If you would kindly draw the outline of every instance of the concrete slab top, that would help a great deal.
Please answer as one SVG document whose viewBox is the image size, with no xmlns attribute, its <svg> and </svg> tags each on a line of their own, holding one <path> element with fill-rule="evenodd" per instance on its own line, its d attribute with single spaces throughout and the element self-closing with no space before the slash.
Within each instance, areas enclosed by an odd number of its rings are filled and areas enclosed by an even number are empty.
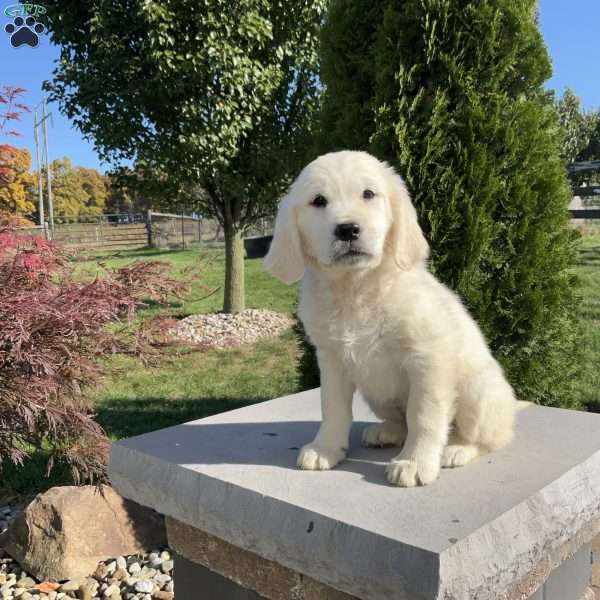
<svg viewBox="0 0 600 600">
<path fill-rule="evenodd" d="M 355 399 L 354 421 L 348 458 L 332 471 L 316 472 L 298 470 L 295 465 L 299 448 L 313 439 L 321 419 L 319 390 L 311 390 L 114 443 L 109 470 L 112 483 L 122 495 L 258 554 L 363 598 L 468 598 L 460 595 L 477 588 L 479 598 L 509 598 L 516 581 L 525 581 L 543 560 L 559 561 L 568 542 L 588 530 L 582 543 L 596 531 L 600 507 L 600 415 L 532 406 L 518 412 L 516 440 L 510 446 L 459 469 L 444 469 L 438 481 L 426 487 L 400 488 L 390 486 L 385 479 L 385 465 L 399 449 L 367 449 L 360 446 L 361 430 L 376 419 L 359 397 Z"/>
</svg>

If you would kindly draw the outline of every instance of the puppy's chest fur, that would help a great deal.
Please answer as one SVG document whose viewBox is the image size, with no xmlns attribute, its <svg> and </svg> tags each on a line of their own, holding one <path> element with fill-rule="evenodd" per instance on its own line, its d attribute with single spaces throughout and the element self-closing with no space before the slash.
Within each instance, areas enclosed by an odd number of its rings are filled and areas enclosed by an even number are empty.
<svg viewBox="0 0 600 600">
<path fill-rule="evenodd" d="M 379 416 L 386 417 L 389 409 L 395 411 L 405 406 L 408 393 L 408 381 L 402 365 L 411 352 L 396 318 L 392 321 L 388 318 L 380 296 L 372 292 L 369 294 L 358 289 L 341 290 L 334 294 L 331 290 L 317 292 L 310 288 L 303 291 L 299 312 L 310 340 L 317 348 L 335 353 L 343 365 L 345 376 L 350 378 L 374 411 Z"/>
</svg>

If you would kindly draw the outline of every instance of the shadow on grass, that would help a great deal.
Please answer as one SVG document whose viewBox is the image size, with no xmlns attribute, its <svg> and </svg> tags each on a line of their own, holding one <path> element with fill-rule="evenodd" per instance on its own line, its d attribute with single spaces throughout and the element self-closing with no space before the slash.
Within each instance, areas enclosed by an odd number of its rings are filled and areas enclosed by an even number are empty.
<svg viewBox="0 0 600 600">
<path fill-rule="evenodd" d="M 56 463 L 48 476 L 47 469 L 49 455 L 47 451 L 40 450 L 32 453 L 21 467 L 8 462 L 3 462 L 0 477 L 0 506 L 6 504 L 11 505 L 28 502 L 36 495 L 58 485 L 73 485 L 74 481 L 69 466 L 61 461 Z"/>
<path fill-rule="evenodd" d="M 579 251 L 579 257 L 578 262 L 579 266 L 596 266 L 600 265 L 600 246 L 592 246 L 594 247 L 581 248 Z"/>
<path fill-rule="evenodd" d="M 112 440 L 139 435 L 245 406 L 271 398 L 254 397 L 249 399 L 219 397 L 173 400 L 158 397 L 143 399 L 115 399 L 97 408 L 96 419 Z M 0 475 L 0 506 L 18 504 L 28 502 L 37 494 L 59 485 L 73 485 L 74 481 L 69 466 L 63 462 L 56 462 L 49 476 L 47 472 L 49 453 L 42 450 L 32 452 L 31 457 L 20 467 L 4 461 Z"/>
<path fill-rule="evenodd" d="M 167 256 L 181 253 L 186 251 L 179 249 L 170 250 L 158 248 L 138 248 L 140 249 L 122 250 L 118 250 L 114 252 L 108 253 L 106 251 L 97 253 L 90 253 L 82 255 L 78 260 L 80 261 L 101 261 L 103 262 L 109 259 L 123 259 L 146 258 L 159 257 L 164 255 Z"/>
<path fill-rule="evenodd" d="M 254 397 L 250 399 L 219 397 L 171 400 L 160 397 L 142 399 L 115 399 L 96 407 L 96 420 L 104 429 L 110 438 L 117 439 L 133 436 L 199 419 L 216 414 L 271 399 L 267 397 Z"/>
</svg>

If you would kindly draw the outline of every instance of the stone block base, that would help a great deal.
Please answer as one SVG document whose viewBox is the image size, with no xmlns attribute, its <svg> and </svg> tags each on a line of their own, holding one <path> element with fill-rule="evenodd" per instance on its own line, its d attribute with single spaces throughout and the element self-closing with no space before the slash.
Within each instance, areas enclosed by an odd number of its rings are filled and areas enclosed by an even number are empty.
<svg viewBox="0 0 600 600">
<path fill-rule="evenodd" d="M 175 580 L 177 600 L 196 600 L 200 597 L 204 600 L 357 600 L 358 599 L 272 561 L 264 559 L 250 551 L 244 550 L 207 533 L 168 517 L 166 521 L 169 547 L 176 553 L 175 566 Z"/>
<path fill-rule="evenodd" d="M 167 518 L 167 527 L 169 546 L 175 553 L 175 579 L 177 600 L 196 600 L 200 597 L 204 600 L 360 600 L 356 597 L 334 589 L 307 576 L 228 543 L 218 538 L 171 518 Z M 556 568 L 537 591 L 526 600 L 597 600 L 592 587 L 588 587 L 591 582 L 591 544 L 585 544 L 575 555 L 567 559 Z"/>
</svg>

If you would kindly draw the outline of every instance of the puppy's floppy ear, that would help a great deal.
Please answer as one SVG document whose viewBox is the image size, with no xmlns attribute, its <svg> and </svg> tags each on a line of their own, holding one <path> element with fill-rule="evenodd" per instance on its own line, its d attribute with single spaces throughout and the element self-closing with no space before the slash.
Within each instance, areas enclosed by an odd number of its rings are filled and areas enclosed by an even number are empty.
<svg viewBox="0 0 600 600">
<path fill-rule="evenodd" d="M 263 267 L 274 276 L 287 284 L 295 283 L 302 278 L 305 268 L 305 263 L 301 246 L 291 192 L 281 201 L 276 218 L 273 237 L 269 250 L 263 262 Z"/>
<path fill-rule="evenodd" d="M 389 198 L 393 220 L 391 228 L 390 243 L 396 264 L 403 270 L 409 270 L 417 264 L 425 261 L 429 254 L 429 246 L 418 223 L 416 211 L 411 201 L 410 196 L 402 179 L 392 168 L 388 167 L 389 188 L 390 194 Z"/>
</svg>

